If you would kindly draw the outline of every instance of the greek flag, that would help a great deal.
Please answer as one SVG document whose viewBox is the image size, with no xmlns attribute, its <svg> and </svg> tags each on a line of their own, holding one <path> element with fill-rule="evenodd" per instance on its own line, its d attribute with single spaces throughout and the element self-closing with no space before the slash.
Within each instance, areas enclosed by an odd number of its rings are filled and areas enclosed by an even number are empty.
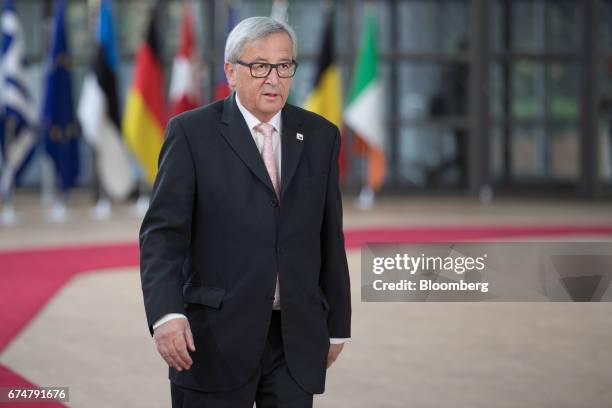
<svg viewBox="0 0 612 408">
<path fill-rule="evenodd" d="M 34 153 L 37 140 L 34 126 L 36 113 L 32 97 L 25 84 L 23 54 L 24 56 L 24 37 L 22 27 L 15 11 L 13 0 L 5 0 L 1 20 L 1 36 L 0 85 L 0 194 L 5 201 L 9 198 L 14 182 L 20 175 Z"/>
</svg>

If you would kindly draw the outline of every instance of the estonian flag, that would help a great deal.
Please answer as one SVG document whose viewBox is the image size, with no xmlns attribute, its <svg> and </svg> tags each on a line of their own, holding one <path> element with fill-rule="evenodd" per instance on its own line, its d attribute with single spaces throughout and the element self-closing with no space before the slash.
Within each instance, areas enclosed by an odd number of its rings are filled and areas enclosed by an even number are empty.
<svg viewBox="0 0 612 408">
<path fill-rule="evenodd" d="M 78 110 L 78 114 L 83 130 L 84 137 L 93 148 L 95 156 L 95 171 L 105 196 L 118 200 L 124 200 L 134 187 L 134 179 L 130 164 L 129 157 L 124 147 L 120 131 L 120 124 L 119 103 L 117 91 L 117 75 L 118 61 L 110 0 L 102 0 L 100 10 L 96 37 L 97 49 L 92 71 L 85 78 Z"/>
</svg>

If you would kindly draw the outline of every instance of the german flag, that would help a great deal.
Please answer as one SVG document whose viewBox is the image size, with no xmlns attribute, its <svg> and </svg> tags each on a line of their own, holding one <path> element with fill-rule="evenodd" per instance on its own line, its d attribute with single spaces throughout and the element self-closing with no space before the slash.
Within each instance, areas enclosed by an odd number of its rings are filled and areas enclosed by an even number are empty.
<svg viewBox="0 0 612 408">
<path fill-rule="evenodd" d="M 325 27 L 318 61 L 317 72 L 312 90 L 305 102 L 304 107 L 308 110 L 318 114 L 335 124 L 339 128 L 341 128 L 342 122 L 342 93 L 340 72 L 335 62 L 334 35 L 334 17 L 335 11 L 333 6 L 329 6 L 327 13 L 327 19 Z M 340 177 L 343 178 L 345 170 L 345 160 L 344 149 L 342 148 L 340 154 Z"/>
<path fill-rule="evenodd" d="M 157 163 L 163 140 L 164 131 L 167 120 L 166 103 L 164 95 L 164 79 L 160 56 L 160 44 L 158 34 L 158 19 L 161 10 L 156 5 L 153 9 L 145 42 L 141 45 L 137 53 L 132 85 L 128 95 L 124 114 L 123 131 L 127 143 L 131 150 L 137 158 L 146 176 L 148 183 L 152 186 L 157 172 Z"/>
</svg>

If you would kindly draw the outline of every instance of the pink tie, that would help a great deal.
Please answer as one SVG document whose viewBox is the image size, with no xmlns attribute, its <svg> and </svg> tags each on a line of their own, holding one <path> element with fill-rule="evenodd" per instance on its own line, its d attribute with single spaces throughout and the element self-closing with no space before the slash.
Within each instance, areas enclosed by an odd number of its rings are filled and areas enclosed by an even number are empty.
<svg viewBox="0 0 612 408">
<path fill-rule="evenodd" d="M 279 192 L 278 173 L 277 174 L 276 162 L 273 153 L 272 138 L 274 127 L 267 123 L 261 123 L 255 127 L 255 130 L 264 135 L 264 145 L 261 153 L 264 163 L 278 197 Z M 273 305 L 273 310 L 280 310 L 280 302 L 279 281 L 277 275 Z"/>
<path fill-rule="evenodd" d="M 269 175 L 277 195 L 279 194 L 279 187 L 278 174 L 276 166 L 276 162 L 274 158 L 272 142 L 272 138 L 274 127 L 267 123 L 261 123 L 254 128 L 258 131 L 264 136 L 264 141 L 263 148 L 261 153 L 264 163 Z"/>
</svg>

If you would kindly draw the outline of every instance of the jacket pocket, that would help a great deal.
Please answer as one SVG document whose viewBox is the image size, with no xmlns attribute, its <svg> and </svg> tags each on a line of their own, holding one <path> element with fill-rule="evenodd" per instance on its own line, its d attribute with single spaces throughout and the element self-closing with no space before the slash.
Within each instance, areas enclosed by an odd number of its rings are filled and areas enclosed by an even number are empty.
<svg viewBox="0 0 612 408">
<path fill-rule="evenodd" d="M 221 308 L 222 303 L 225 293 L 224 289 L 215 287 L 199 286 L 188 284 L 183 285 L 183 294 L 184 302 L 187 303 L 203 305 L 217 309 Z"/>
</svg>

